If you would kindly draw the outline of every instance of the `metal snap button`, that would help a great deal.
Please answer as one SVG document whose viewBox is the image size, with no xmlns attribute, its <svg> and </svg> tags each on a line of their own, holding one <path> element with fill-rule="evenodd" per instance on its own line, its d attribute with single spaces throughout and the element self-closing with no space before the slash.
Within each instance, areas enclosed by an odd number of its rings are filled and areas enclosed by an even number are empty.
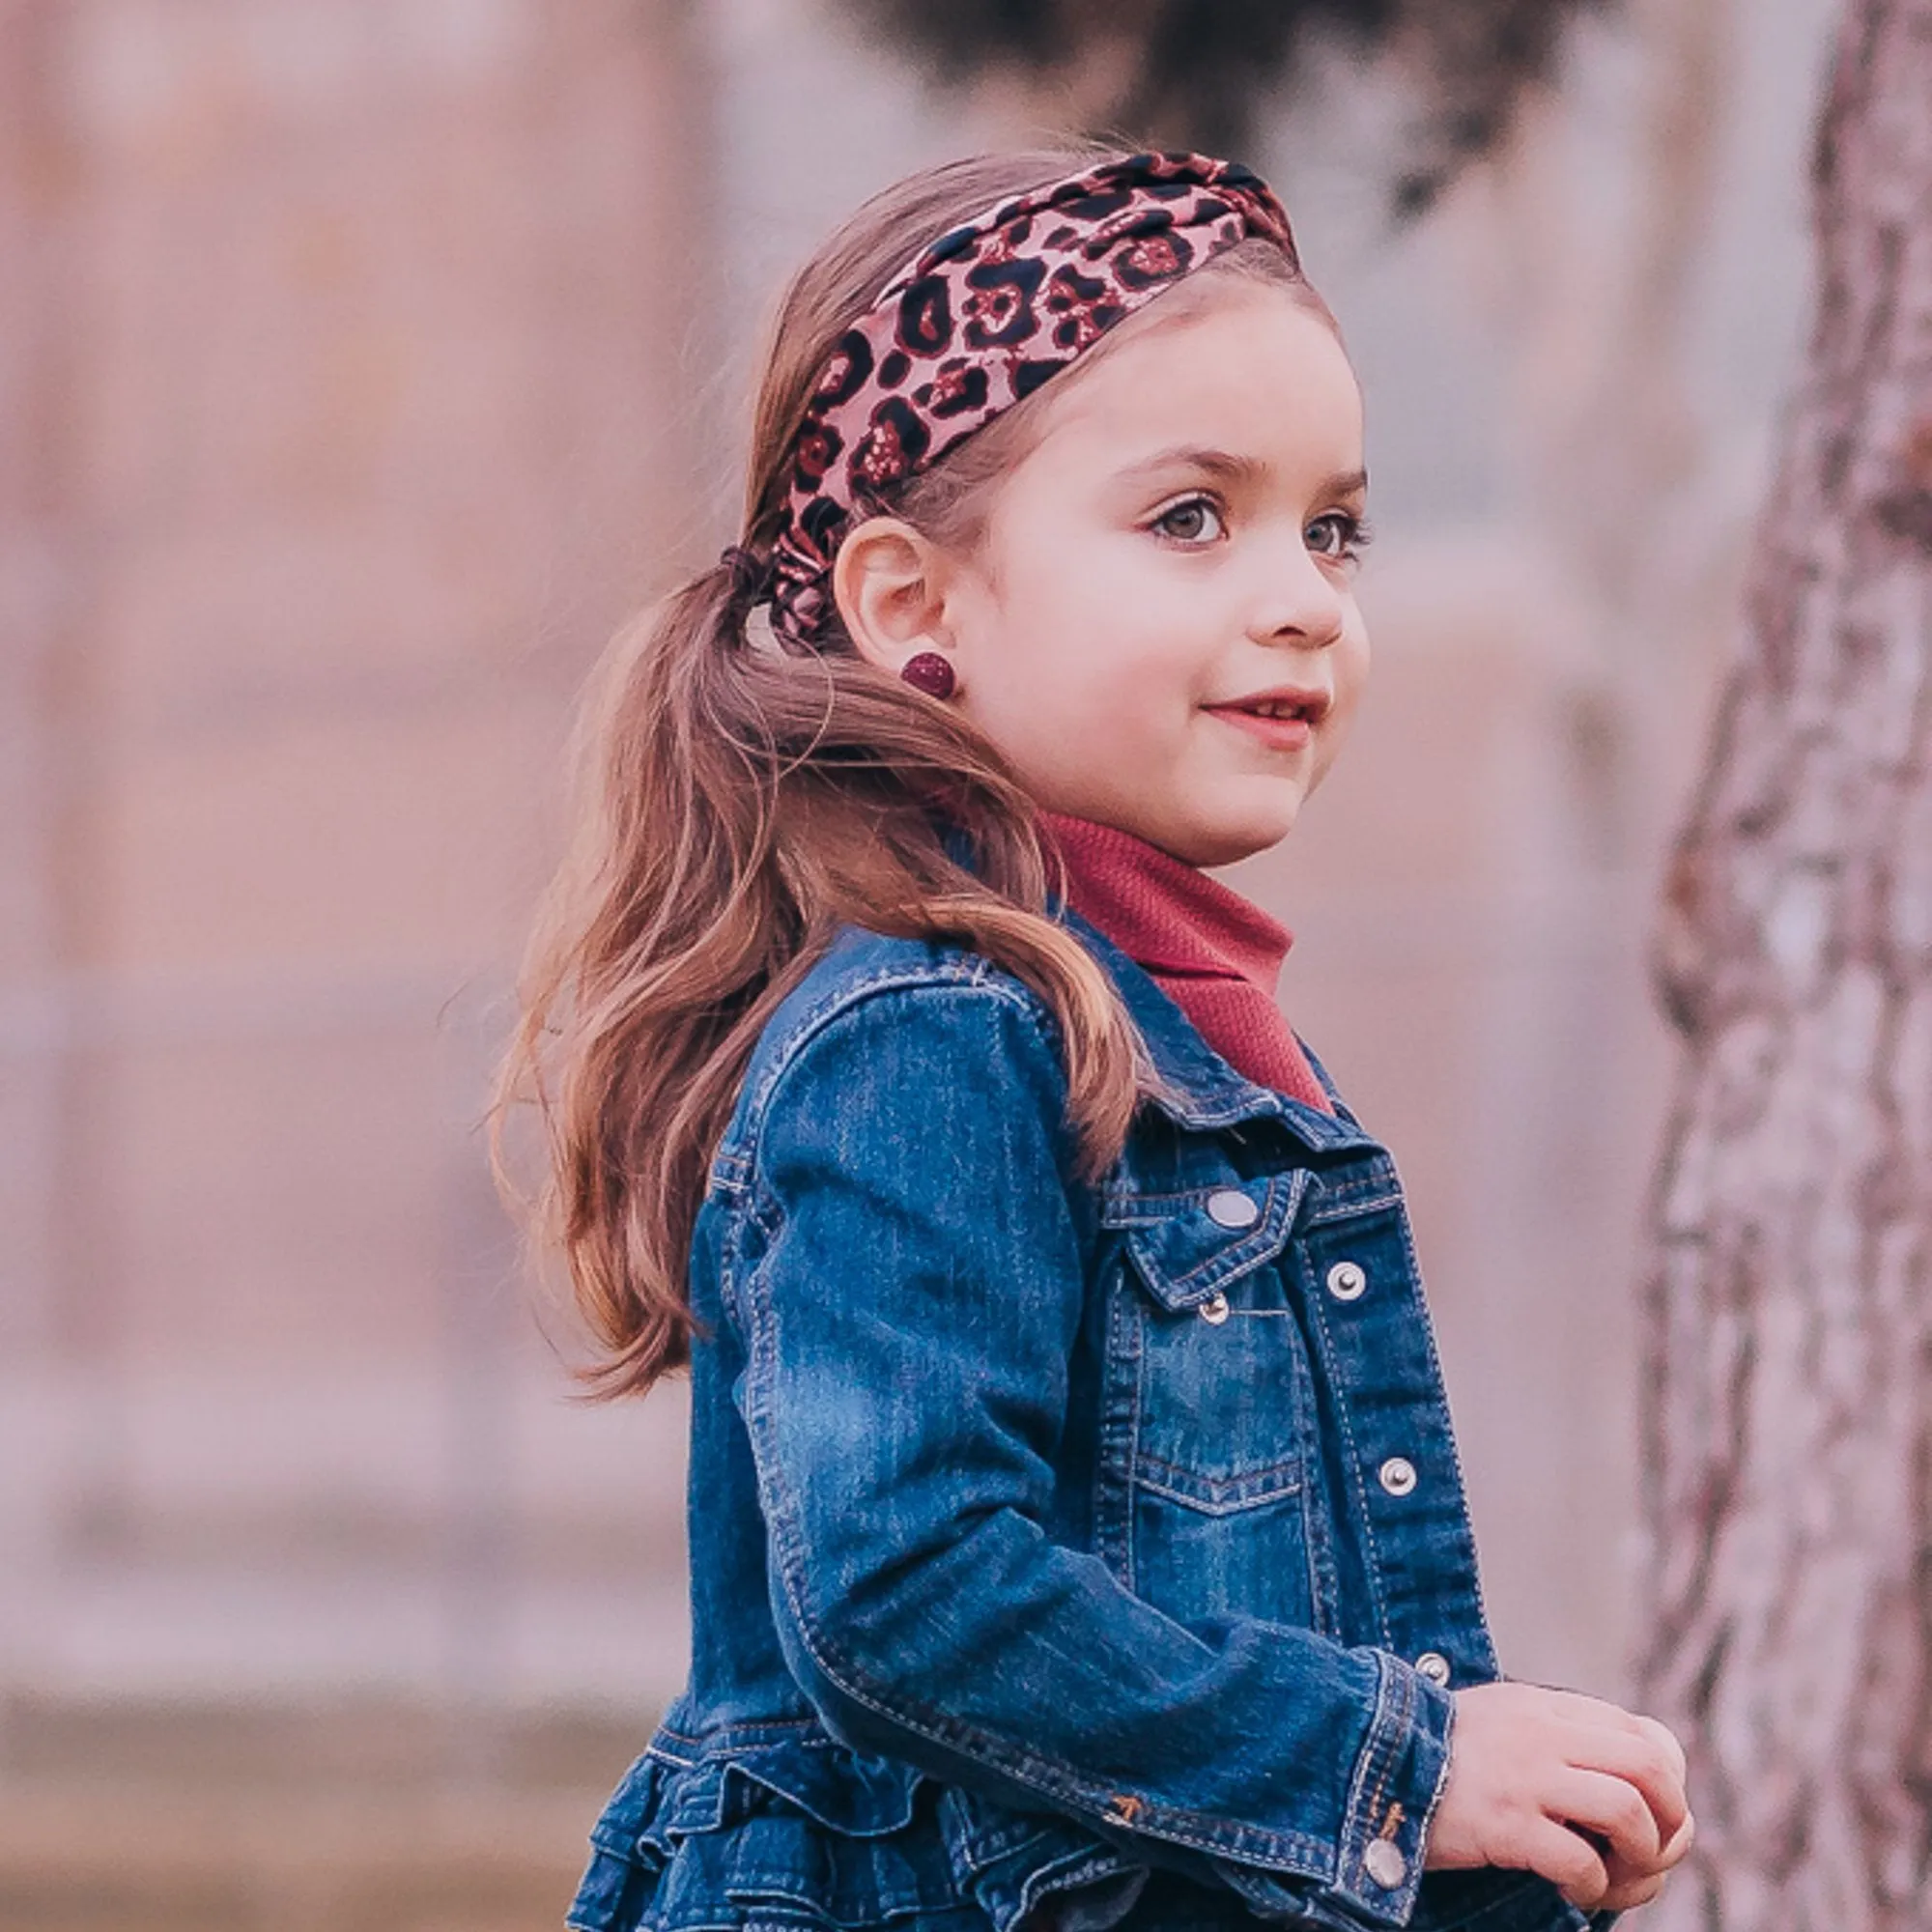
<svg viewBox="0 0 1932 1932">
<path fill-rule="evenodd" d="M 1367 1286 L 1366 1271 L 1356 1263 L 1346 1261 L 1332 1265 L 1326 1276 L 1326 1285 L 1330 1293 L 1338 1300 L 1351 1301 L 1361 1296 Z"/>
<path fill-rule="evenodd" d="M 1230 1305 L 1224 1293 L 1216 1292 L 1202 1303 L 1199 1310 L 1201 1319 L 1216 1326 L 1229 1319 Z"/>
<path fill-rule="evenodd" d="M 1451 1667 L 1447 1659 L 1440 1653 L 1432 1650 L 1424 1652 L 1417 1657 L 1413 1666 L 1419 1675 L 1438 1686 L 1446 1686 L 1450 1681 Z"/>
<path fill-rule="evenodd" d="M 1383 1489 L 1390 1494 L 1400 1496 L 1408 1494 L 1415 1489 L 1418 1478 L 1415 1466 L 1406 1459 L 1399 1456 L 1389 1458 L 1380 1464 L 1378 1477 Z"/>
<path fill-rule="evenodd" d="M 1408 1861 L 1401 1849 L 1388 1839 L 1378 1838 L 1370 1843 L 1364 1855 L 1364 1866 L 1369 1877 L 1383 1889 L 1394 1889 L 1402 1885 L 1407 1874 Z"/>
<path fill-rule="evenodd" d="M 1239 1229 L 1251 1226 L 1260 1218 L 1262 1210 L 1249 1195 L 1235 1189 L 1220 1189 L 1210 1194 L 1206 1203 L 1206 1211 L 1217 1225 L 1230 1229 Z"/>
</svg>

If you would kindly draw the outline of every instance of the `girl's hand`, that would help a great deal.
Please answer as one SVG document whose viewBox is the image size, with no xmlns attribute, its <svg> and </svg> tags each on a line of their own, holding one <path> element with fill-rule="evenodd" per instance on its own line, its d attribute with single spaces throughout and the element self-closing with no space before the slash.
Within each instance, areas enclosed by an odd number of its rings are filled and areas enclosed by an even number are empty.
<svg viewBox="0 0 1932 1932">
<path fill-rule="evenodd" d="M 1665 1725 L 1593 1697 L 1522 1683 L 1497 1683 L 1459 1691 L 1448 1778 L 1429 1833 L 1424 1863 L 1432 1867 L 1499 1866 L 1533 1870 L 1556 1884 L 1571 1902 L 1584 1910 L 1623 1910 L 1646 1902 L 1662 1889 L 1664 1875 L 1690 1850 L 1693 1829 L 1685 1791 L 1685 1753 Z"/>
<path fill-rule="evenodd" d="M 1677 1833 L 1663 1847 L 1659 1856 L 1659 1868 L 1649 1874 L 1639 1874 L 1623 1865 L 1614 1854 L 1605 1861 L 1609 1885 L 1595 1910 L 1628 1910 L 1651 1901 L 1662 1891 L 1668 1870 L 1678 1862 L 1690 1848 L 1694 1834 L 1693 1820 L 1688 1814 Z"/>
</svg>

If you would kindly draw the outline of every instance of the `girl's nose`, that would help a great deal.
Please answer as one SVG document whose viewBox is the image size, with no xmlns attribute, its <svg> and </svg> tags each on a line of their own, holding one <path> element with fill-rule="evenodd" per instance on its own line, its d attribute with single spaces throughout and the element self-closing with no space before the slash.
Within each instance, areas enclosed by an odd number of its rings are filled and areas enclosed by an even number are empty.
<svg viewBox="0 0 1932 1932">
<path fill-rule="evenodd" d="M 1347 614 L 1347 593 L 1310 551 L 1298 531 L 1290 541 L 1270 546 L 1266 557 L 1256 559 L 1262 582 L 1249 633 L 1258 642 L 1321 648 L 1335 644 L 1343 635 Z"/>
</svg>

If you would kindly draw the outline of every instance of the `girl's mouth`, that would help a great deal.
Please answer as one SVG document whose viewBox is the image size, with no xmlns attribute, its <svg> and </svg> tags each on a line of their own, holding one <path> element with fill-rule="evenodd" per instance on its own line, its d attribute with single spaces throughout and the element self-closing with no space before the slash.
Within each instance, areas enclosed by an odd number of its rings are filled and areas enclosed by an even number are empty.
<svg viewBox="0 0 1932 1932">
<path fill-rule="evenodd" d="M 1250 699 L 1240 703 L 1204 707 L 1213 714 L 1273 749 L 1285 751 L 1304 750 L 1311 742 L 1315 725 L 1328 705 L 1324 696 Z"/>
</svg>

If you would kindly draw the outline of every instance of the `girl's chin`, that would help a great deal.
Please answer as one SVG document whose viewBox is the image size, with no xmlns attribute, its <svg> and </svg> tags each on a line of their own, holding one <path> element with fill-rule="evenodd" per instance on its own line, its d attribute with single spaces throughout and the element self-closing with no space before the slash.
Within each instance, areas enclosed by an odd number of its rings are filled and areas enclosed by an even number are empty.
<svg viewBox="0 0 1932 1932">
<path fill-rule="evenodd" d="M 1060 802 L 1045 787 L 1036 790 L 1048 809 L 1094 818 L 1133 833 L 1186 863 L 1204 868 L 1233 865 L 1279 844 L 1294 829 L 1305 787 L 1277 778 L 1225 778 L 1195 790 L 1177 786 L 1147 788 L 1131 799 L 1114 800 L 1113 809 L 1090 804 L 1085 810 Z"/>
<path fill-rule="evenodd" d="M 1236 864 L 1267 850 L 1284 840 L 1293 829 L 1297 812 L 1292 808 L 1267 813 L 1246 812 L 1198 820 L 1188 826 L 1179 843 L 1169 846 L 1189 862 L 1200 867 L 1215 867 Z"/>
<path fill-rule="evenodd" d="M 1204 813 L 1203 833 L 1224 846 L 1248 857 L 1281 842 L 1296 828 L 1306 790 L 1300 781 L 1258 781 L 1238 788 L 1237 795 L 1220 801 L 1220 810 Z"/>
</svg>

